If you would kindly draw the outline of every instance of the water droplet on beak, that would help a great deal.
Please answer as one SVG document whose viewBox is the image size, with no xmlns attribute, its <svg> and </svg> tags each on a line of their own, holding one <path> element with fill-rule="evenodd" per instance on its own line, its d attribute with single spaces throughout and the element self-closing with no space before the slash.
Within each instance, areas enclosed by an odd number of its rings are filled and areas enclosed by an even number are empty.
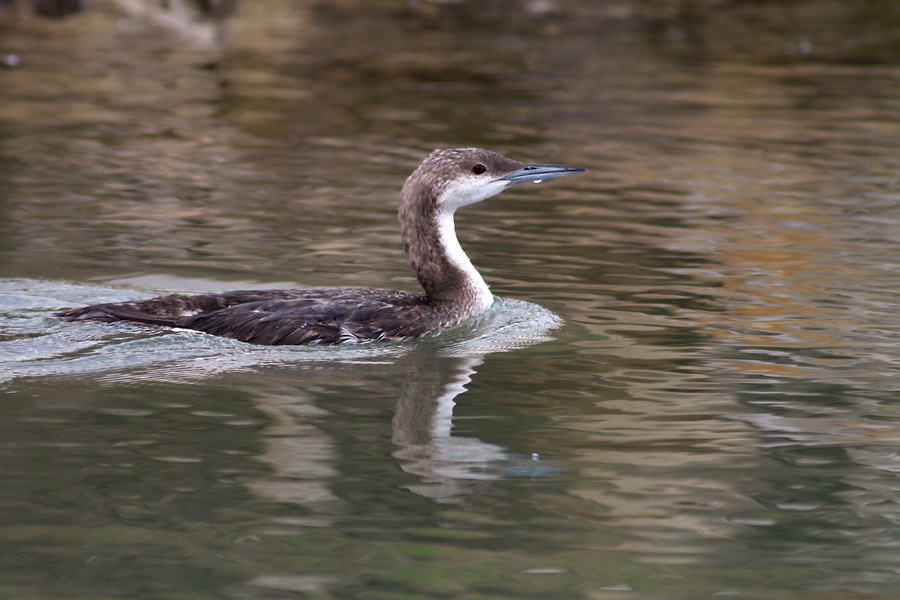
<svg viewBox="0 0 900 600">
<path fill-rule="evenodd" d="M 533 183 L 538 184 L 542 182 L 542 180 L 541 179 L 537 179 L 533 181 Z"/>
</svg>

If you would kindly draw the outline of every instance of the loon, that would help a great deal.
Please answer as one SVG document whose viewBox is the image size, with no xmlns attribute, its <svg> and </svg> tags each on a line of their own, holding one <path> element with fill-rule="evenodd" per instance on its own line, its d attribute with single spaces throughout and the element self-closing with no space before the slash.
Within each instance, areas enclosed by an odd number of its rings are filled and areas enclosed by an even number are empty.
<svg viewBox="0 0 900 600">
<path fill-rule="evenodd" d="M 418 293 L 354 287 L 277 290 L 251 290 L 192 295 L 174 294 L 142 301 L 100 304 L 68 310 L 55 315 L 69 321 L 133 322 L 157 326 L 194 330 L 250 343 L 268 345 L 331 344 L 394 340 L 412 340 L 443 328 L 454 326 L 486 311 L 492 305 L 494 296 L 459 244 L 455 233 L 454 214 L 458 208 L 485 200 L 515 184 L 557 178 L 586 170 L 579 167 L 545 164 L 524 164 L 483 148 L 435 149 L 419 166 L 402 186 L 399 209 L 401 236 L 407 258 L 424 292 Z"/>
</svg>

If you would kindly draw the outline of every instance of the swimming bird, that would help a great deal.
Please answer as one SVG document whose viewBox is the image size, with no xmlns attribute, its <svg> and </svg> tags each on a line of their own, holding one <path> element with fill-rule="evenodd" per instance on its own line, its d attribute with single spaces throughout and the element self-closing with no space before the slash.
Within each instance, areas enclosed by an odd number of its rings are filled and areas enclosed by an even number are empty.
<svg viewBox="0 0 900 600">
<path fill-rule="evenodd" d="M 255 344 L 282 345 L 354 343 L 387 340 L 410 340 L 463 322 L 486 311 L 492 305 L 494 296 L 459 244 L 455 232 L 454 216 L 456 209 L 488 199 L 514 184 L 558 178 L 586 170 L 578 167 L 546 164 L 525 164 L 481 148 L 439 149 L 431 153 L 407 179 L 400 193 L 399 220 L 404 250 L 423 292 L 417 293 L 356 287 L 277 290 L 251 290 L 192 295 L 174 294 L 142 301 L 99 304 L 58 313 L 64 320 L 123 321 L 199 331 Z"/>
</svg>

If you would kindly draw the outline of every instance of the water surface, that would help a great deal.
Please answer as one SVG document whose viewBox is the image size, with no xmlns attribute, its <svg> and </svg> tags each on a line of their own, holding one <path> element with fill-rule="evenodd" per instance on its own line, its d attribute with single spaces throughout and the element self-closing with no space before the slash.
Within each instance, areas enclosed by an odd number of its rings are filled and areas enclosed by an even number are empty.
<svg viewBox="0 0 900 600">
<path fill-rule="evenodd" d="M 217 33 L 214 26 L 122 12 L 127 3 L 104 4 L 60 22 L 21 16 L 0 21 L 0 54 L 17 53 L 21 66 L 0 71 L 0 440 L 0 596 L 58 598 L 810 598 L 892 598 L 900 587 L 900 412 L 897 408 L 900 268 L 900 97 L 896 22 L 861 3 L 748 3 L 684 14 L 645 3 L 583 2 L 529 3 L 511 17 L 504 7 L 400 10 L 383 3 L 273 1 L 242 3 Z M 399 247 L 394 200 L 404 178 L 433 146 L 483 145 L 525 161 L 584 165 L 579 176 L 516 188 L 458 215 L 459 237 L 502 302 L 485 319 L 416 343 L 331 349 L 260 348 L 197 334 L 57 321 L 49 315 L 65 307 L 172 292 L 287 286 L 360 285 L 416 289 Z"/>
</svg>

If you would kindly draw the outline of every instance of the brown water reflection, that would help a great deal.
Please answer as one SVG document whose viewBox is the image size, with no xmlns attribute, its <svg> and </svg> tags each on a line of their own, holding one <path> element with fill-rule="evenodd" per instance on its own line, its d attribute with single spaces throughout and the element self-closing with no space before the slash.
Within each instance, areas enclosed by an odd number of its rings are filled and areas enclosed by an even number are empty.
<svg viewBox="0 0 900 600">
<path fill-rule="evenodd" d="M 105 3 L 60 22 L 0 11 L 0 55 L 16 52 L 22 64 L 0 71 L 0 378 L 4 395 L 0 580 L 8 596 L 40 587 L 47 597 L 294 597 L 699 598 L 718 594 L 746 598 L 893 597 L 897 583 L 897 387 L 898 111 L 896 14 L 873 3 L 536 2 L 452 3 L 288 2 L 244 2 L 223 22 L 178 20 L 135 3 Z M 64 305 L 164 291 L 283 285 L 414 286 L 400 249 L 394 213 L 398 186 L 428 149 L 480 144 L 529 161 L 578 163 L 591 169 L 583 177 L 510 192 L 460 215 L 461 240 L 498 295 L 540 304 L 564 318 L 553 342 L 489 345 L 478 331 L 467 346 L 456 336 L 352 356 L 267 355 L 190 336 L 61 324 L 45 316 Z"/>
</svg>

